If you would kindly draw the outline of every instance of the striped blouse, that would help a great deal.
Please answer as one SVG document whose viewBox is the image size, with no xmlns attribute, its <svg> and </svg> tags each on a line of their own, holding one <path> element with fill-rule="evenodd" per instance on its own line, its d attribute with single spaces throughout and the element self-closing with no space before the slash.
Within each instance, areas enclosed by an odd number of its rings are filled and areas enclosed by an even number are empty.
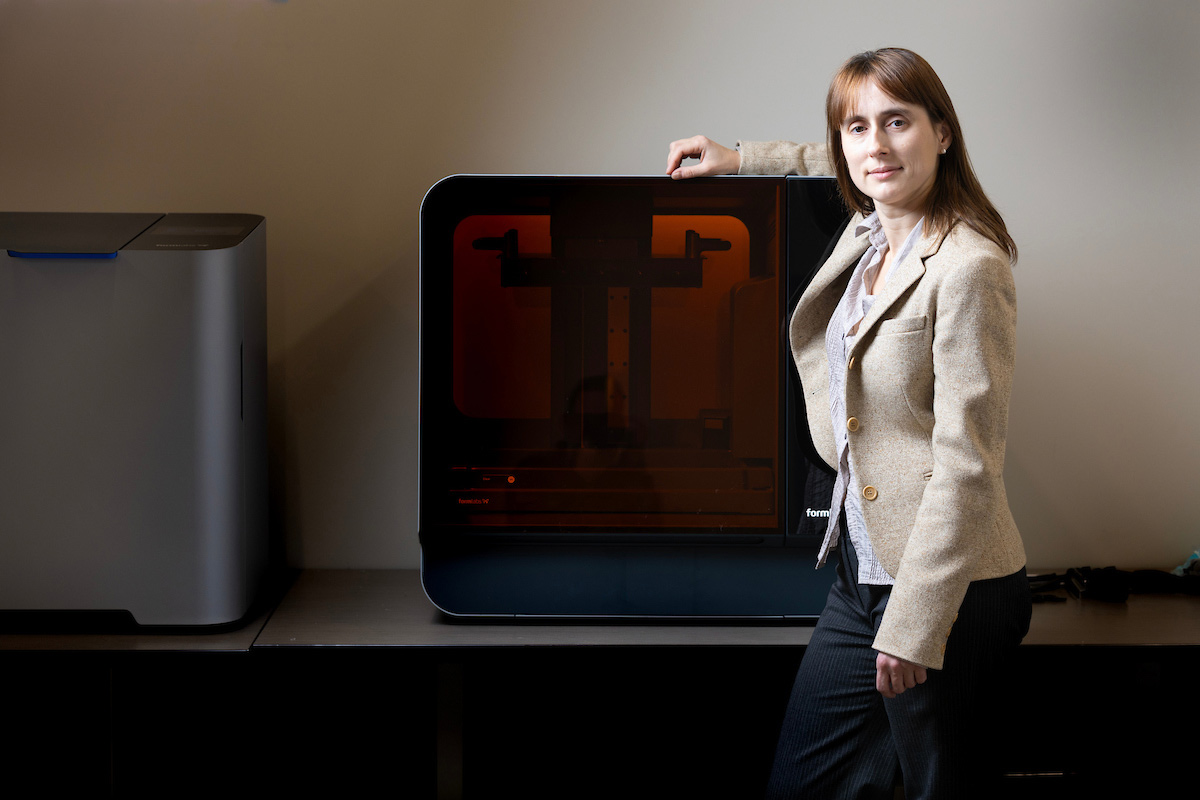
<svg viewBox="0 0 1200 800">
<path fill-rule="evenodd" d="M 863 517 L 860 497 L 847 489 L 855 484 L 853 465 L 849 457 L 845 399 L 845 377 L 848 355 L 854 346 L 856 328 L 875 302 L 875 296 L 868 293 L 870 285 L 880 268 L 889 246 L 877 213 L 873 213 L 857 227 L 855 234 L 868 233 L 869 246 L 858 263 L 827 329 L 826 342 L 830 372 L 829 390 L 831 419 L 838 455 L 838 464 L 827 531 L 818 555 L 818 567 L 826 562 L 829 551 L 839 546 L 839 518 L 844 509 L 847 529 L 859 562 L 859 584 L 892 585 L 894 580 L 879 563 L 872 549 Z M 893 265 L 899 264 L 922 237 L 923 218 L 911 231 L 893 260 Z M 893 270 L 884 276 L 884 284 Z"/>
</svg>

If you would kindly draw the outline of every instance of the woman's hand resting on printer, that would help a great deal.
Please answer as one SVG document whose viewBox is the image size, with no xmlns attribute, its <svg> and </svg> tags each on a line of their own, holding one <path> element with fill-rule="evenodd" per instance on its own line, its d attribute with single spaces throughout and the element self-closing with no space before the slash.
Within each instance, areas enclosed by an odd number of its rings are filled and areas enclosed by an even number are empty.
<svg viewBox="0 0 1200 800">
<path fill-rule="evenodd" d="M 725 147 L 703 136 L 700 135 L 675 141 L 670 144 L 666 173 L 674 179 L 683 179 L 713 175 L 734 174 L 738 173 L 741 163 L 741 154 L 736 150 Z M 682 162 L 689 158 L 699 159 L 699 163 L 691 166 L 682 166 Z"/>
</svg>

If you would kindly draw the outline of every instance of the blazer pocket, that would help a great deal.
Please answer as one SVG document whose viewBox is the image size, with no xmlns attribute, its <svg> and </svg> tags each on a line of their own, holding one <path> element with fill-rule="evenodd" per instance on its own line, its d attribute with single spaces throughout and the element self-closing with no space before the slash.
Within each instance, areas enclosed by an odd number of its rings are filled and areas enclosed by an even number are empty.
<svg viewBox="0 0 1200 800">
<path fill-rule="evenodd" d="M 919 331 L 923 330 L 926 325 L 926 315 L 918 316 L 881 320 L 877 327 L 877 335 L 885 335 Z"/>
</svg>

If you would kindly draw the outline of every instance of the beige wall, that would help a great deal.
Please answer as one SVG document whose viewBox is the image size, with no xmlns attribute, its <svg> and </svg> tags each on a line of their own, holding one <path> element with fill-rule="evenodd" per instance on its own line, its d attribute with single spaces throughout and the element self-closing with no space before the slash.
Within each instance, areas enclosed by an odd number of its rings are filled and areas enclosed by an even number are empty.
<svg viewBox="0 0 1200 800">
<path fill-rule="evenodd" d="M 0 0 L 0 206 L 7 210 L 245 211 L 268 218 L 271 448 L 275 499 L 293 564 L 311 567 L 411 567 L 416 565 L 417 227 L 420 198 L 435 180 L 455 172 L 648 173 L 661 171 L 668 140 L 701 131 L 719 140 L 820 137 L 824 86 L 839 62 L 853 51 L 896 43 L 919 51 L 938 69 L 956 101 L 977 169 L 1019 243 L 1020 352 L 1006 473 L 1013 507 L 1034 564 L 1172 567 L 1200 544 L 1200 370 L 1192 350 L 1200 341 L 1198 258 L 1184 243 L 1200 220 L 1197 133 L 1200 129 L 1200 5 L 1192 0 L 1141 2 L 933 2 L 832 4 L 632 1 L 405 2 L 382 0 Z"/>
</svg>

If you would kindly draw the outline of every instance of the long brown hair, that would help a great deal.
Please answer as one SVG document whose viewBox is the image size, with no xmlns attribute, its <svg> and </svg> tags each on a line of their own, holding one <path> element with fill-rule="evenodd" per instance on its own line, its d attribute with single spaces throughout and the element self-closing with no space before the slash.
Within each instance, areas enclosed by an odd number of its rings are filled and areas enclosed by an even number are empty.
<svg viewBox="0 0 1200 800">
<path fill-rule="evenodd" d="M 886 94 L 899 101 L 924 108 L 935 128 L 944 123 L 951 132 L 951 143 L 945 154 L 940 157 L 934 185 L 926 201 L 927 230 L 935 234 L 946 234 L 959 219 L 1006 251 L 1012 263 L 1017 259 L 1017 248 L 1001 216 L 985 194 L 971 165 L 959 121 L 948 93 L 932 67 L 918 54 L 904 48 L 885 48 L 854 55 L 842 66 L 831 82 L 826 103 L 828 147 L 840 191 L 848 207 L 865 215 L 873 211 L 873 201 L 859 190 L 852 181 L 841 144 L 840 129 L 862 85 L 872 80 Z"/>
</svg>

